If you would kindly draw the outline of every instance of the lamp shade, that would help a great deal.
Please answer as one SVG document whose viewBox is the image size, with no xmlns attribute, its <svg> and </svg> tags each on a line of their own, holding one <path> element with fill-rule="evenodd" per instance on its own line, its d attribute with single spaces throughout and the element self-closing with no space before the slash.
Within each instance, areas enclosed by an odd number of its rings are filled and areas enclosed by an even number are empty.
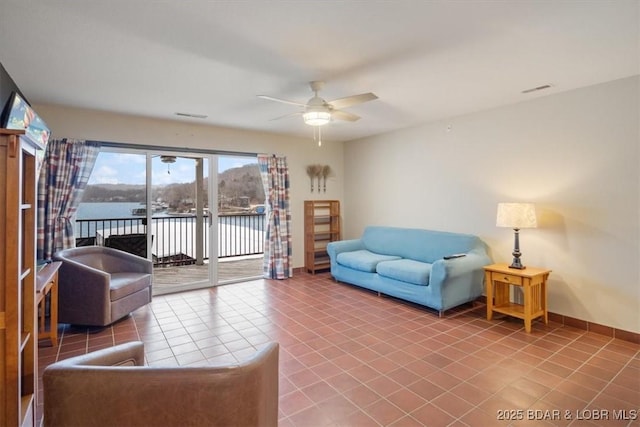
<svg viewBox="0 0 640 427">
<path fill-rule="evenodd" d="M 531 203 L 498 203 L 496 226 L 501 227 L 506 227 L 515 229 L 528 228 L 537 228 L 537 219 L 534 205 Z"/>
</svg>

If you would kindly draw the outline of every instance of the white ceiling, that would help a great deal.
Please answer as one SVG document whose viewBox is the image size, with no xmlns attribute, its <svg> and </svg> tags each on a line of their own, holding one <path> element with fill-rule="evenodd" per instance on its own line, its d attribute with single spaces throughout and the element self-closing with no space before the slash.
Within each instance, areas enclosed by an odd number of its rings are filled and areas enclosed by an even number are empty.
<svg viewBox="0 0 640 427">
<path fill-rule="evenodd" d="M 119 1 L 23 0 L 0 0 L 0 61 L 32 104 L 56 104 L 177 120 L 176 112 L 208 115 L 207 120 L 185 119 L 192 122 L 309 137 L 313 131 L 298 117 L 269 120 L 298 110 L 293 106 L 257 98 L 258 93 L 303 102 L 312 96 L 307 83 L 312 80 L 327 81 L 321 96 L 328 100 L 371 91 L 380 99 L 347 109 L 363 118 L 357 122 L 333 122 L 323 129 L 323 139 L 343 141 L 380 133 L 639 74 L 639 0 L 439 1 L 357 1 L 353 0 L 293 1 L 244 0 L 234 1 L 123 0 Z M 520 91 L 548 83 L 552 89 L 524 95 Z"/>
</svg>

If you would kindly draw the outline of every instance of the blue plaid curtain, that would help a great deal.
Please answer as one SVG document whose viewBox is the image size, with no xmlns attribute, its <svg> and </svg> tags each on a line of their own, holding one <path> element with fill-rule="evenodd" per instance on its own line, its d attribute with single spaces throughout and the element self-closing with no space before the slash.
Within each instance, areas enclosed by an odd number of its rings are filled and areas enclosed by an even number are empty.
<svg viewBox="0 0 640 427">
<path fill-rule="evenodd" d="M 270 279 L 284 279 L 292 277 L 291 251 L 291 221 L 289 191 L 289 175 L 286 158 L 266 155 L 258 155 L 258 162 L 266 197 L 267 213 L 267 218 L 264 249 L 263 277 Z"/>
<path fill-rule="evenodd" d="M 100 147 L 98 143 L 70 139 L 53 140 L 48 143 L 38 183 L 38 222 L 37 247 L 38 259 L 49 260 L 56 251 L 75 246 L 74 231 L 73 226 L 76 212 L 97 157 Z"/>
</svg>

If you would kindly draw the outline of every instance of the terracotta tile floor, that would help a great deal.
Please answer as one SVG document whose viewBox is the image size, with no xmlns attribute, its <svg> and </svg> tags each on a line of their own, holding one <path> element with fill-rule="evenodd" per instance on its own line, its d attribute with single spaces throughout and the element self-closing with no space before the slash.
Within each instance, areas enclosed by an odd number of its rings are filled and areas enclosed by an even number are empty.
<svg viewBox="0 0 640 427">
<path fill-rule="evenodd" d="M 144 340 L 147 363 L 154 366 L 222 364 L 244 359 L 270 340 L 280 342 L 280 426 L 488 426 L 501 425 L 640 426 L 640 345 L 552 323 L 534 322 L 534 332 L 526 334 L 520 321 L 501 318 L 486 322 L 484 304 L 466 305 L 439 318 L 436 312 L 333 281 L 328 274 L 311 275 L 300 273 L 288 281 L 260 280 L 208 289 L 155 297 L 152 303 L 107 329 L 86 331 L 68 326 L 62 328 L 61 344 L 55 349 L 42 342 L 39 355 L 40 369 L 57 360 L 133 340 Z M 42 413 L 42 385 L 40 380 L 38 415 Z"/>
</svg>

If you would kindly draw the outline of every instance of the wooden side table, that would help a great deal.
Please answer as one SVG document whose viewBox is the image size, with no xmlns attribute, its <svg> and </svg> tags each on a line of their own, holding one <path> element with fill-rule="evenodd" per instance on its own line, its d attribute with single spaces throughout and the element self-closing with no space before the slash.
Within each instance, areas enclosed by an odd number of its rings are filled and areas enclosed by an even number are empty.
<svg viewBox="0 0 640 427">
<path fill-rule="evenodd" d="M 546 325 L 548 323 L 547 298 L 547 280 L 551 270 L 532 267 L 528 267 L 522 270 L 509 268 L 507 264 L 495 264 L 484 267 L 487 305 L 487 319 L 491 320 L 494 312 L 503 314 L 523 319 L 526 332 L 530 334 L 532 320 L 542 316 Z M 510 291 L 512 285 L 522 288 L 524 299 L 523 304 L 512 303 L 510 299 Z"/>
<path fill-rule="evenodd" d="M 46 265 L 37 273 L 36 280 L 36 303 L 40 317 L 38 339 L 50 338 L 53 346 L 57 346 L 58 304 L 58 271 L 63 262 L 53 262 Z M 45 304 L 47 295 L 49 295 L 50 301 L 50 330 L 47 332 L 45 328 Z"/>
</svg>

